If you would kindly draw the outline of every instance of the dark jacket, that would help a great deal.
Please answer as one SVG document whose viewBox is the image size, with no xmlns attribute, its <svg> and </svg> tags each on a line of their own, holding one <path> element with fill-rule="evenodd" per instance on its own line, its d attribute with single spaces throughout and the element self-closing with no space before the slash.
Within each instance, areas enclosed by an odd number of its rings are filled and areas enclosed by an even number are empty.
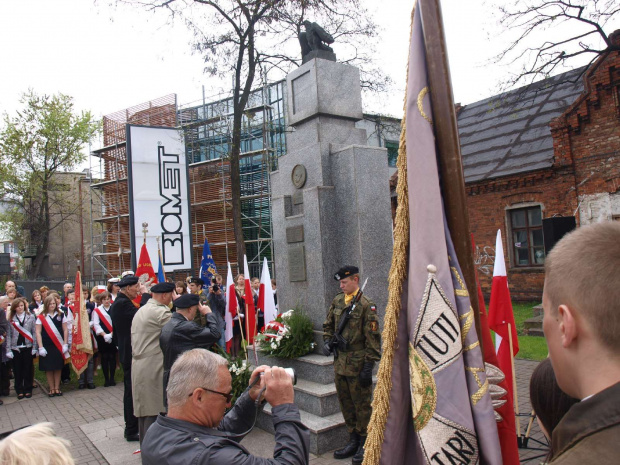
<svg viewBox="0 0 620 465">
<path fill-rule="evenodd" d="M 188 321 L 182 314 L 175 312 L 162 329 L 159 341 L 160 347 L 164 356 L 164 373 L 163 377 L 164 389 L 164 404 L 167 405 L 166 396 L 166 391 L 170 370 L 175 360 L 184 352 L 197 348 L 209 349 L 212 345 L 218 341 L 221 335 L 216 316 L 213 313 L 206 315 L 206 326 L 202 327 L 193 321 Z"/>
<path fill-rule="evenodd" d="M 260 465 L 275 464 L 300 465 L 309 463 L 309 446 L 310 436 L 308 428 L 301 423 L 299 411 L 295 404 L 285 404 L 272 408 L 276 444 L 274 451 L 274 458 L 270 459 L 253 456 L 239 443 L 243 436 L 228 439 L 230 433 L 237 434 L 244 433 L 252 427 L 256 414 L 255 405 L 246 391 L 237 401 L 235 405 L 224 418 L 216 430 L 188 422 L 159 415 L 155 423 L 149 428 L 141 447 L 142 464 L 146 465 L 227 464 Z"/>
<path fill-rule="evenodd" d="M 620 403 L 620 382 L 573 406 L 568 412 L 553 431 L 552 438 L 552 448 L 555 454 L 550 464 L 565 465 L 606 464 L 618 463 L 620 455 Z"/>
<path fill-rule="evenodd" d="M 113 326 L 115 335 L 117 339 L 119 351 L 119 358 L 121 363 L 131 365 L 132 359 L 131 332 L 132 321 L 138 309 L 130 299 L 124 293 L 119 293 L 111 307 L 109 313 L 112 319 Z"/>
<path fill-rule="evenodd" d="M 212 311 L 215 315 L 217 319 L 220 326 L 220 328 L 225 320 L 226 301 L 223 292 L 219 295 L 214 293 L 209 293 L 208 304 Z"/>
</svg>

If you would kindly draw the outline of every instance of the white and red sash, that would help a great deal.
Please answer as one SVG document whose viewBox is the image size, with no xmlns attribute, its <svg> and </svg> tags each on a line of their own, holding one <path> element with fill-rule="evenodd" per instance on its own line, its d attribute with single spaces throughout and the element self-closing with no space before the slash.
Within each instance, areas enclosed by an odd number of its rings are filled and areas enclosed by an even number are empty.
<svg viewBox="0 0 620 465">
<path fill-rule="evenodd" d="M 109 333 L 112 333 L 113 331 L 112 321 L 110 316 L 106 311 L 102 311 L 99 307 L 95 307 L 95 310 L 99 318 L 100 322 L 102 322 L 105 326 Z"/>
<path fill-rule="evenodd" d="M 51 340 L 58 350 L 63 356 L 66 360 L 70 358 L 70 354 L 64 353 L 62 349 L 64 344 L 64 340 L 58 331 L 56 327 L 49 316 L 49 315 L 44 316 L 42 313 L 38 317 Z"/>
<path fill-rule="evenodd" d="M 27 340 L 33 343 L 33 337 L 31 333 L 27 330 L 18 324 L 14 321 L 11 321 L 13 328 Z"/>
</svg>

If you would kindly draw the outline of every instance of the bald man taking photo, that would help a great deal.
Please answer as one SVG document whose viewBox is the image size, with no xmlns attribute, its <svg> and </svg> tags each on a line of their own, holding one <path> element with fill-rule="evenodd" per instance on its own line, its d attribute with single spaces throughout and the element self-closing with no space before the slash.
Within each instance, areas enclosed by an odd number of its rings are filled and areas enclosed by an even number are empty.
<svg viewBox="0 0 620 465">
<path fill-rule="evenodd" d="M 142 464 L 147 465 L 223 464 L 238 465 L 256 465 L 279 464 L 298 465 L 307 464 L 309 460 L 309 430 L 301 422 L 299 411 L 295 404 L 292 380 L 283 368 L 262 366 L 255 369 L 250 379 L 249 387 L 239 398 L 229 412 L 224 415 L 232 397 L 231 377 L 226 359 L 204 349 L 195 349 L 181 354 L 172 367 L 167 391 L 168 405 L 168 416 L 160 415 L 148 431 L 141 448 Z M 265 400 L 271 404 L 276 443 L 273 458 L 264 458 L 251 455 L 239 442 L 251 429 Z"/>
</svg>

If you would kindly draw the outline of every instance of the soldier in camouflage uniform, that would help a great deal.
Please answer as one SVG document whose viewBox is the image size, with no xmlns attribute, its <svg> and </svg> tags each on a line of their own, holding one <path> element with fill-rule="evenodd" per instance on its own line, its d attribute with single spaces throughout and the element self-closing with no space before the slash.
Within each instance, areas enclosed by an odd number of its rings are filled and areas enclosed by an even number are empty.
<svg viewBox="0 0 620 465">
<path fill-rule="evenodd" d="M 196 278 L 192 277 L 189 282 L 188 288 L 190 293 L 198 295 L 201 305 L 208 306 L 208 294 L 203 291 L 204 281 L 200 278 Z M 200 314 L 200 312 L 196 312 L 194 322 L 205 328 L 206 325 L 206 317 Z"/>
<path fill-rule="evenodd" d="M 335 459 L 342 459 L 354 456 L 352 461 L 353 465 L 362 463 L 367 429 L 371 414 L 372 374 L 374 363 L 380 361 L 380 339 L 379 324 L 376 306 L 363 294 L 341 334 L 347 342 L 346 347 L 339 347 L 332 339 L 337 330 L 341 317 L 345 314 L 359 290 L 359 269 L 353 266 L 346 266 L 339 270 L 334 276 L 340 283 L 341 292 L 334 298 L 328 312 L 327 318 L 323 324 L 326 355 L 334 352 L 335 382 L 340 405 L 350 436 L 350 441 L 345 447 L 334 452 Z"/>
</svg>

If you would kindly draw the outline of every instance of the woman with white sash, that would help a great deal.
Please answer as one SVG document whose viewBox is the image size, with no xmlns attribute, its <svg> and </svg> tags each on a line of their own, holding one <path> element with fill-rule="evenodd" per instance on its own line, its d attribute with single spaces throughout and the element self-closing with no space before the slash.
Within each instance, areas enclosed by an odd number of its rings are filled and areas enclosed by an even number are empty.
<svg viewBox="0 0 620 465">
<path fill-rule="evenodd" d="M 38 344 L 34 336 L 35 330 L 35 317 L 29 310 L 27 301 L 23 298 L 19 298 L 13 301 L 8 317 L 9 322 L 8 345 L 9 352 L 7 353 L 7 357 L 13 359 L 14 383 L 14 387 L 18 399 L 28 398 L 32 397 L 33 377 L 33 356 L 37 354 Z"/>
<path fill-rule="evenodd" d="M 44 301 L 44 305 L 43 310 L 37 318 L 35 325 L 36 329 L 36 337 L 39 349 L 39 369 L 46 372 L 47 379 L 50 390 L 49 397 L 58 396 L 62 395 L 60 389 L 61 373 L 65 360 L 70 357 L 67 341 L 68 339 L 67 318 L 57 305 L 57 301 L 54 295 L 49 295 Z"/>
<path fill-rule="evenodd" d="M 97 344 L 101 359 L 101 364 L 105 380 L 104 387 L 115 386 L 116 383 L 114 379 L 116 366 L 117 342 L 114 334 L 112 320 L 108 312 L 111 306 L 111 297 L 108 292 L 104 292 L 98 295 L 98 299 L 102 303 L 92 311 L 92 320 L 94 329 L 97 336 Z"/>
</svg>

